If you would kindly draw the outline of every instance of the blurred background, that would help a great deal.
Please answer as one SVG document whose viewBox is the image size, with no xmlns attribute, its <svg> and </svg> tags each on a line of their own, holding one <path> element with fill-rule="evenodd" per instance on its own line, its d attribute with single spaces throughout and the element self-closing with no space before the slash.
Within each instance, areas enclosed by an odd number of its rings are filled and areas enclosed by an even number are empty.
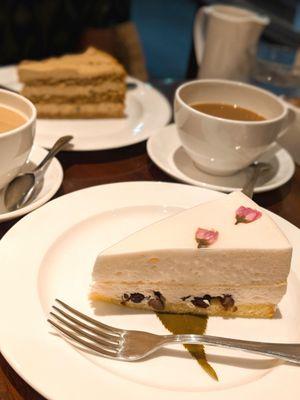
<svg viewBox="0 0 300 400">
<path fill-rule="evenodd" d="M 91 44 L 114 55 L 123 63 L 129 74 L 143 80 L 156 79 L 167 81 L 189 79 L 196 77 L 198 68 L 195 57 L 193 37 L 193 23 L 196 12 L 200 7 L 217 3 L 236 5 L 250 9 L 269 17 L 271 21 L 262 34 L 257 51 L 257 63 L 254 67 L 253 79 L 267 83 L 265 62 L 279 64 L 282 69 L 300 64 L 300 57 L 298 51 L 300 47 L 300 0 L 236 0 L 230 1 L 186 0 L 18 0 L 0 0 L 0 32 L 1 42 L 0 65 L 14 64 L 24 59 L 40 59 L 69 52 L 77 52 Z M 267 76 L 270 68 L 273 64 L 267 64 Z"/>
</svg>

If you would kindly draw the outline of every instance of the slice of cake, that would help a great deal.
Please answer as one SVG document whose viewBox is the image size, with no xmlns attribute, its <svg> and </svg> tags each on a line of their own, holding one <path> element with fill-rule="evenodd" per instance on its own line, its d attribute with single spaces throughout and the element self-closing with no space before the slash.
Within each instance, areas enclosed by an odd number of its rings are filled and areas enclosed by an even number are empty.
<svg viewBox="0 0 300 400">
<path fill-rule="evenodd" d="M 120 241 L 100 254 L 94 266 L 92 288 L 90 298 L 143 309 L 168 312 L 248 317 L 273 317 L 276 307 L 286 291 L 288 273 L 289 273 L 292 250 L 289 242 L 268 214 L 251 200 L 240 192 L 234 192 L 219 200 L 202 204 L 152 224 Z"/>
<path fill-rule="evenodd" d="M 20 81 L 24 83 L 22 94 L 32 101 L 36 106 L 39 118 L 95 118 L 124 117 L 126 85 L 125 80 L 126 74 L 124 68 L 110 55 L 94 48 L 90 48 L 81 54 L 67 55 L 55 58 L 51 58 L 41 61 L 24 61 L 19 65 L 18 72 Z"/>
</svg>

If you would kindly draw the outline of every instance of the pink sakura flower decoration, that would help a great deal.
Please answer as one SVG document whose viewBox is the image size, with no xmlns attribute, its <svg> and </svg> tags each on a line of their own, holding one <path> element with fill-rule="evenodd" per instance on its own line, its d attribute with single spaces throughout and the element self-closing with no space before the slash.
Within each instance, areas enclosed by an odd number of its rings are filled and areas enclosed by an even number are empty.
<svg viewBox="0 0 300 400">
<path fill-rule="evenodd" d="M 258 219 L 262 216 L 262 213 L 260 211 L 247 207 L 241 206 L 237 209 L 236 214 L 236 223 L 234 224 L 243 223 L 249 223 L 254 221 Z"/>
<path fill-rule="evenodd" d="M 219 235 L 218 231 L 213 230 L 209 230 L 201 228 L 198 228 L 196 232 L 195 238 L 198 244 L 198 248 L 205 247 L 207 247 L 212 244 L 218 239 L 218 235 Z"/>
</svg>

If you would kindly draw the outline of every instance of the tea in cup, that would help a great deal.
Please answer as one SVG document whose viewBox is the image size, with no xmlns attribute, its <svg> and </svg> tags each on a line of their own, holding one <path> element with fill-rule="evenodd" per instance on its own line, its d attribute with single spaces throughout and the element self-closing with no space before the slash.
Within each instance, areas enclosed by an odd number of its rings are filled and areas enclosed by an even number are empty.
<svg viewBox="0 0 300 400">
<path fill-rule="evenodd" d="M 231 175 L 248 166 L 267 150 L 275 142 L 278 137 L 284 133 L 294 117 L 294 113 L 283 100 L 267 91 L 251 85 L 233 81 L 210 79 L 189 82 L 182 85 L 176 90 L 174 106 L 175 121 L 179 137 L 183 147 L 199 169 L 211 174 L 223 176 Z"/>
</svg>

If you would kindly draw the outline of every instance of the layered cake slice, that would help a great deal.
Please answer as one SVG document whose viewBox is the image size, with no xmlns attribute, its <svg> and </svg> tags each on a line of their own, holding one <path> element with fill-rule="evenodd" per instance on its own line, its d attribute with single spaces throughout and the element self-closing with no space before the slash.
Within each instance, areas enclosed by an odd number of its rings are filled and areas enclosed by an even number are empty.
<svg viewBox="0 0 300 400">
<path fill-rule="evenodd" d="M 32 101 L 36 106 L 39 118 L 91 118 L 124 117 L 126 85 L 125 80 L 126 74 L 124 68 L 111 55 L 93 48 L 89 48 L 84 53 L 68 55 L 55 58 L 51 58 L 41 61 L 23 61 L 18 68 L 19 80 L 24 83 L 22 94 Z"/>
<path fill-rule="evenodd" d="M 146 227 L 127 237 L 100 254 L 94 264 L 92 289 L 89 297 L 93 300 L 100 300 L 132 307 L 167 312 L 203 314 L 225 316 L 254 317 L 272 317 L 280 300 L 286 291 L 287 277 L 289 273 L 292 250 L 287 239 L 264 209 L 262 209 L 240 192 L 234 192 L 219 200 L 205 203 L 178 213 Z"/>
</svg>

